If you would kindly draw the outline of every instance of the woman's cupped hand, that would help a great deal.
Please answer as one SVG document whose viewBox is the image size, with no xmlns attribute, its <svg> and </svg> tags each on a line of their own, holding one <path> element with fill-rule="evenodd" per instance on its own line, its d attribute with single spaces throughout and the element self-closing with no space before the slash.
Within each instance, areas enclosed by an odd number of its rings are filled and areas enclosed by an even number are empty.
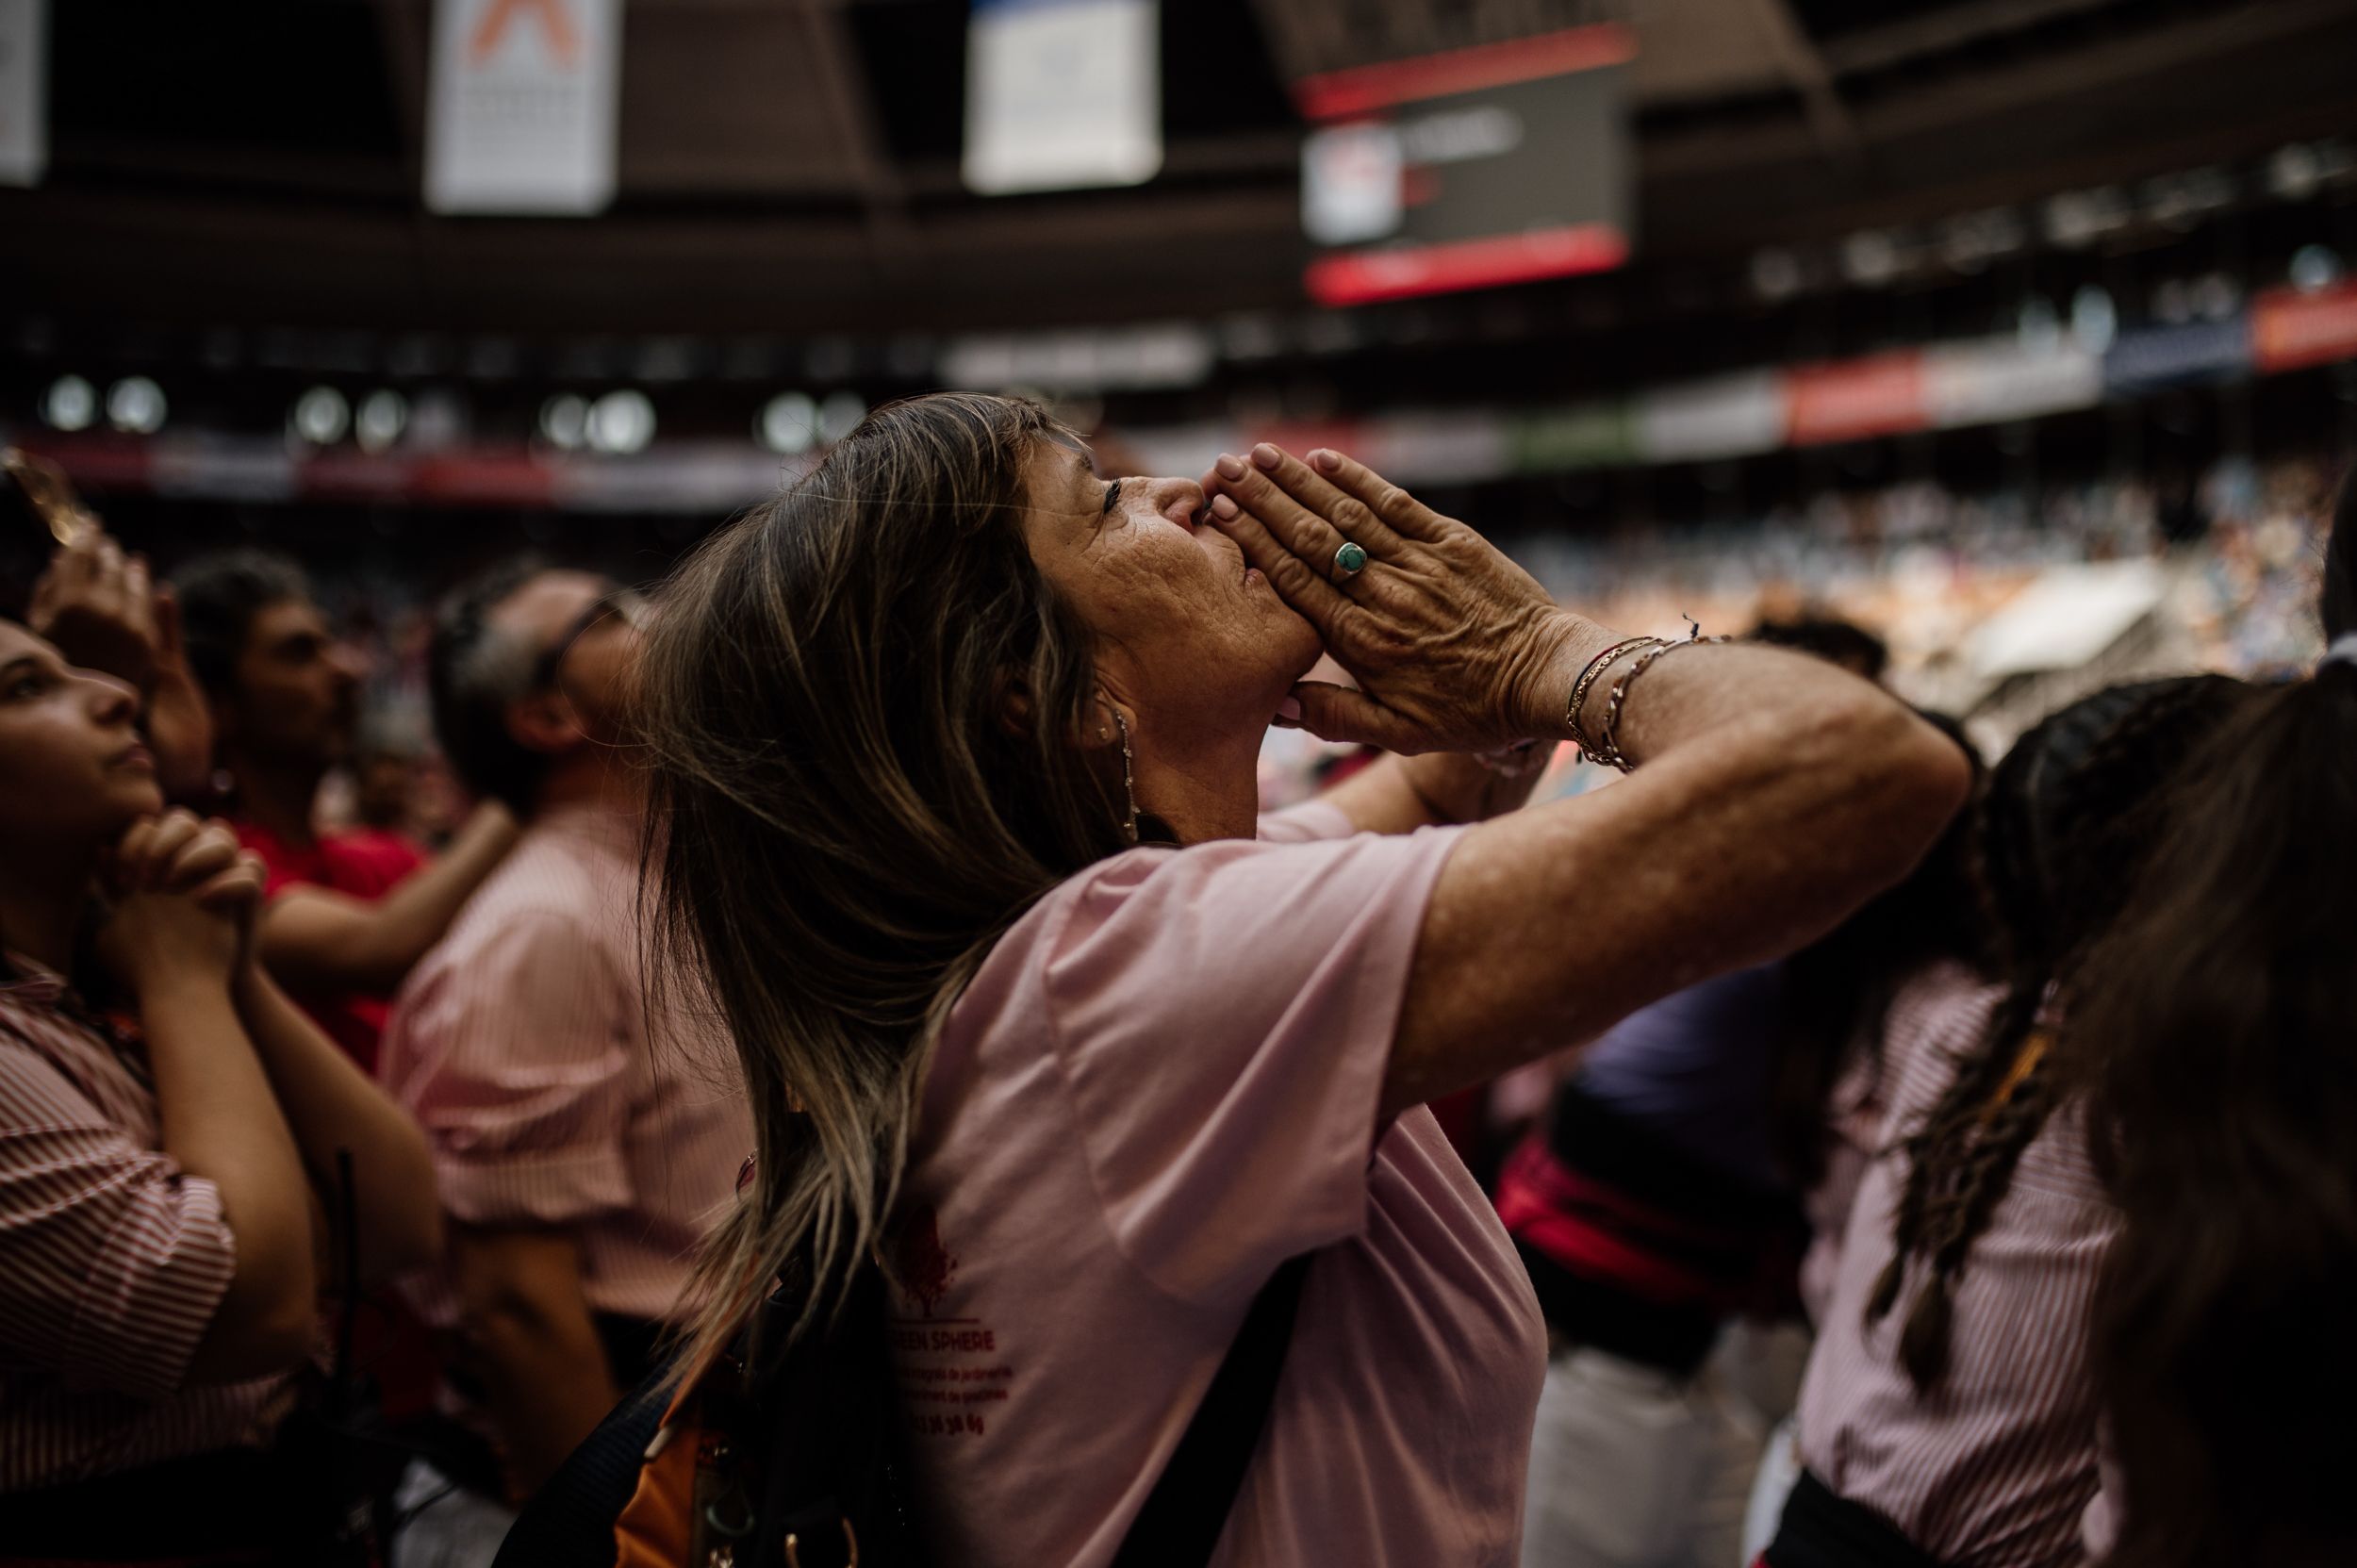
<svg viewBox="0 0 2357 1568">
<path fill-rule="evenodd" d="M 221 820 L 202 820 L 181 809 L 135 823 L 111 853 L 105 880 L 111 898 L 111 914 L 98 933 L 100 955 L 132 991 L 142 999 L 178 980 L 233 981 L 252 960 L 255 929 L 267 877 L 259 858 L 241 849 L 233 830 Z"/>
<path fill-rule="evenodd" d="M 1370 743 L 1396 752 L 1493 751 L 1531 737 L 1560 734 L 1567 664 L 1584 639 L 1587 624 L 1556 604 L 1538 582 L 1462 521 L 1441 516 L 1351 458 L 1322 449 L 1303 459 L 1263 442 L 1244 459 L 1224 454 L 1205 482 L 1211 521 L 1238 545 L 1289 604 L 1312 624 L 1360 689 L 1307 681 L 1294 687 L 1303 727 L 1325 739 Z M 1346 542 L 1363 549 L 1367 561 L 1355 574 L 1343 571 L 1336 559 Z"/>
</svg>

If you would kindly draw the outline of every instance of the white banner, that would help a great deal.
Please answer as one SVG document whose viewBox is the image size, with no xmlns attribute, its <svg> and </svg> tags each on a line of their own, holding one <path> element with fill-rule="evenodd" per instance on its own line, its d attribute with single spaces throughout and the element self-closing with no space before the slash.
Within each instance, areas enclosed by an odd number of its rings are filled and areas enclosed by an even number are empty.
<svg viewBox="0 0 2357 1568">
<path fill-rule="evenodd" d="M 41 182 L 47 162 L 46 48 L 46 0 L 0 0 L 0 185 L 33 187 Z"/>
<path fill-rule="evenodd" d="M 985 194 L 1139 184 L 1152 177 L 1162 166 L 1158 0 L 974 0 L 969 29 L 964 178 L 970 190 Z"/>
<path fill-rule="evenodd" d="M 590 214 L 603 209 L 614 196 L 622 0 L 436 0 L 426 144 L 425 198 L 428 208 L 442 213 Z"/>
</svg>

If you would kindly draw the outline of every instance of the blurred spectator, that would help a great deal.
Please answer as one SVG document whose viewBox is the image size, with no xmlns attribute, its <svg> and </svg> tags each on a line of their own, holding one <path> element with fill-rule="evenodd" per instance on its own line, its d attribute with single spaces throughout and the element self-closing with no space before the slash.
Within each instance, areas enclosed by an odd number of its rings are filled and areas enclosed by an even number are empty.
<svg viewBox="0 0 2357 1568">
<path fill-rule="evenodd" d="M 487 1563 L 513 1513 L 651 1365 L 655 1340 L 677 1311 L 706 1216 L 730 1195 L 753 1134 L 726 1043 L 649 1015 L 635 922 L 642 822 L 635 775 L 619 747 L 619 701 L 636 656 L 638 600 L 597 577 L 524 563 L 490 574 L 451 597 L 440 615 L 431 665 L 437 727 L 451 761 L 470 786 L 511 804 L 526 823 L 521 840 L 403 988 L 386 1036 L 382 1078 L 428 1131 L 449 1223 L 447 1258 L 419 1296 L 423 1314 L 445 1334 L 457 1412 L 437 1462 L 415 1466 L 403 1494 L 420 1510 L 397 1565 Z"/>
<path fill-rule="evenodd" d="M 1855 1101 L 1871 1097 L 1880 1032 L 1894 994 L 1926 965 L 1970 955 L 1979 933 L 1961 891 L 1969 834 L 1953 826 L 1908 879 L 1867 904 L 1832 933 L 1786 960 L 1722 975 L 1634 1013 L 1587 1048 L 1538 1130 L 1510 1157 L 1498 1183 L 1498 1209 L 1525 1261 L 1549 1324 L 1551 1353 L 1534 1432 L 1522 1562 L 1528 1568 L 1710 1568 L 1738 1561 L 1745 1503 L 1770 1412 L 1749 1409 L 1710 1358 L 1736 1319 L 1775 1320 L 1798 1307 L 1796 1268 L 1806 1234 L 1803 1199 L 1822 1184 L 1854 1183 L 1854 1169 L 1832 1168 Z M 1970 757 L 1960 729 L 1941 720 L 1942 729 Z"/>
<path fill-rule="evenodd" d="M 1831 616 L 1814 615 L 1788 619 L 1763 619 L 1750 634 L 1754 640 L 1810 652 L 1868 680 L 1881 682 L 1888 664 L 1888 648 L 1882 638 L 1854 622 Z"/>
<path fill-rule="evenodd" d="M 133 729 L 133 688 L 66 660 L 20 626 L 0 621 L 0 1556 L 13 1561 L 362 1564 L 367 1498 L 295 1413 L 299 1376 L 315 1345 L 316 1298 L 340 1258 L 365 1284 L 419 1264 L 437 1250 L 426 1153 L 417 1131 L 262 974 L 251 957 L 264 872 L 225 826 L 163 810 L 154 762 Z"/>
<path fill-rule="evenodd" d="M 515 840 L 514 821 L 496 802 L 481 807 L 443 857 L 428 865 L 414 845 L 388 835 L 321 833 L 314 817 L 321 779 L 351 753 L 362 669 L 356 655 L 332 635 L 298 567 L 282 557 L 252 549 L 199 557 L 175 578 L 190 662 L 211 704 L 222 793 L 241 837 L 269 865 L 271 903 L 261 929 L 264 962 L 363 1066 L 372 1068 L 389 995 Z"/>
</svg>

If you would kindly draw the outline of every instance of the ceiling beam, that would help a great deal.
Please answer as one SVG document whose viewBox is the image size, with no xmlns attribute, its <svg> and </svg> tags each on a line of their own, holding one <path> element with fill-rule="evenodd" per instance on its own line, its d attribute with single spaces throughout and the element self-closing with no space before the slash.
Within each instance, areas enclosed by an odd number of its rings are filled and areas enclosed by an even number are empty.
<svg viewBox="0 0 2357 1568">
<path fill-rule="evenodd" d="M 1792 10 L 1789 0 L 1747 0 L 1761 32 L 1786 76 L 1802 100 L 1811 137 L 1823 156 L 1844 172 L 1854 171 L 1863 163 L 1863 142 L 1854 120 L 1839 95 L 1831 70 Z"/>
</svg>

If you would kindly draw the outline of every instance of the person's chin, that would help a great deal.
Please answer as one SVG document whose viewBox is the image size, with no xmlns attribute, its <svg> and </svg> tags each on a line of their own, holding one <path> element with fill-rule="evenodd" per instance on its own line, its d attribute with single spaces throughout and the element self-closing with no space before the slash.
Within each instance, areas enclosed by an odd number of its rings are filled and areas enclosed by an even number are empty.
<svg viewBox="0 0 2357 1568">
<path fill-rule="evenodd" d="M 161 786 L 153 775 L 142 777 L 119 775 L 107 779 L 94 796 L 107 805 L 107 820 L 103 825 L 104 832 L 110 835 L 118 835 L 142 817 L 161 814 L 167 803 Z"/>
</svg>

